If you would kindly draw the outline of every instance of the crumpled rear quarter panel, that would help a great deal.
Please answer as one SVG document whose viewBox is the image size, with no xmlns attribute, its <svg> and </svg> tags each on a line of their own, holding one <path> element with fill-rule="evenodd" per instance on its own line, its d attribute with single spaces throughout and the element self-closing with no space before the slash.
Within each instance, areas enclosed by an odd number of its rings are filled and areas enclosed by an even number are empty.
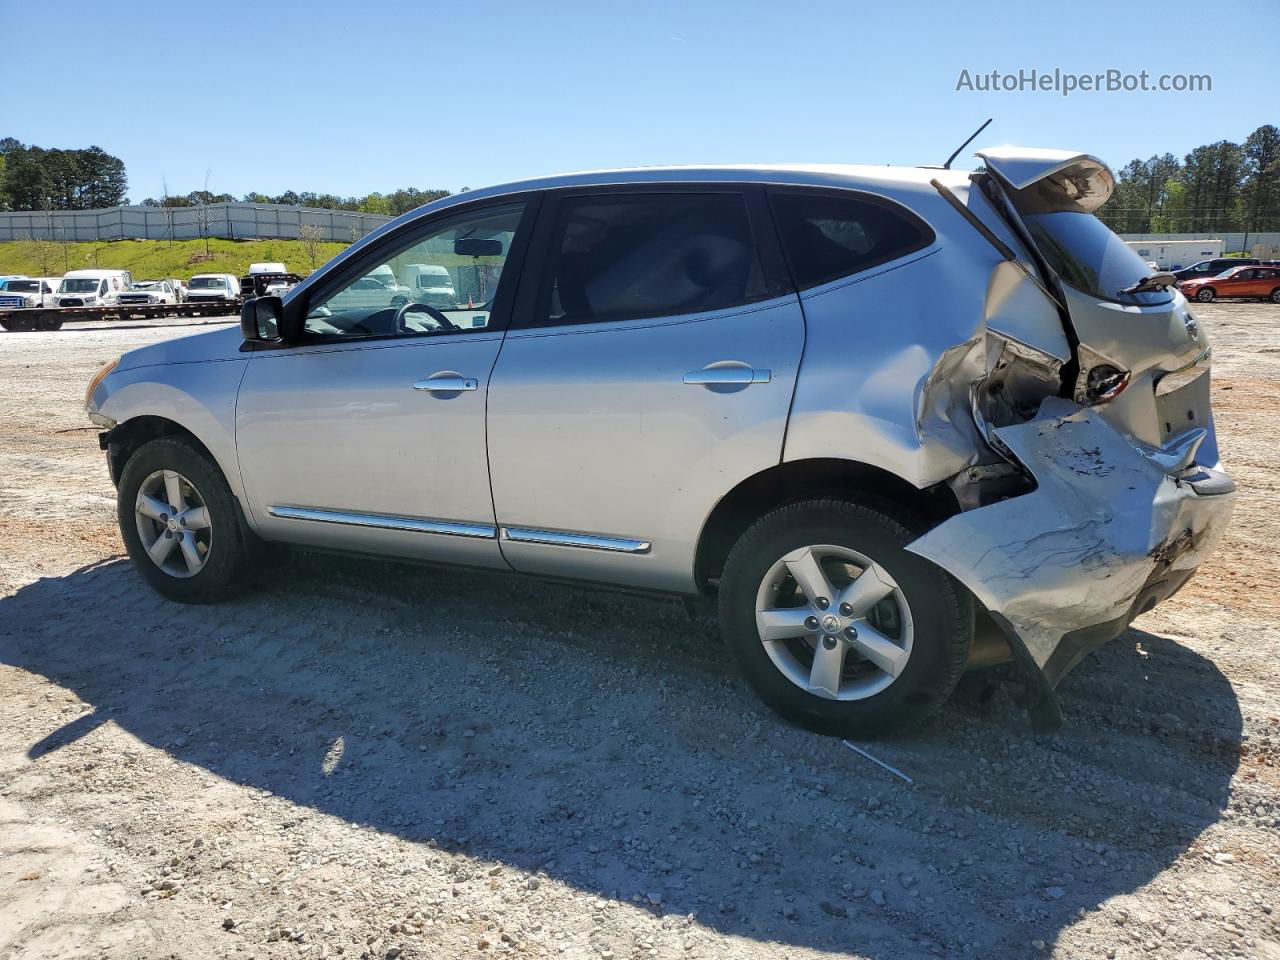
<svg viewBox="0 0 1280 960">
<path fill-rule="evenodd" d="M 1103 419 L 1096 410 L 1053 397 L 1042 404 L 1040 416 L 1033 421 L 997 429 L 995 433 L 1034 476 L 1038 485 L 1033 492 L 953 516 L 907 548 L 939 565 L 965 585 L 990 610 L 1008 618 L 1039 668 L 1043 669 L 1066 633 L 1132 615 L 1136 598 L 1153 577 L 1192 570 L 1215 549 L 1224 534 L 1234 506 L 1235 495 L 1202 496 L 1165 473 Z"/>
</svg>

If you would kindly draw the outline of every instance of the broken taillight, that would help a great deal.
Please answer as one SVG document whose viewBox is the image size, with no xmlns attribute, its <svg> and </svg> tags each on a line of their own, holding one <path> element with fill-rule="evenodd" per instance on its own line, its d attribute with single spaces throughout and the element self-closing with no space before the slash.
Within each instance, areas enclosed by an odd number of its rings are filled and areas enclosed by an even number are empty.
<svg viewBox="0 0 1280 960">
<path fill-rule="evenodd" d="M 1131 379 L 1131 373 L 1106 362 L 1090 368 L 1087 375 L 1085 389 L 1085 400 L 1091 404 L 1104 403 L 1112 400 L 1125 390 Z"/>
</svg>

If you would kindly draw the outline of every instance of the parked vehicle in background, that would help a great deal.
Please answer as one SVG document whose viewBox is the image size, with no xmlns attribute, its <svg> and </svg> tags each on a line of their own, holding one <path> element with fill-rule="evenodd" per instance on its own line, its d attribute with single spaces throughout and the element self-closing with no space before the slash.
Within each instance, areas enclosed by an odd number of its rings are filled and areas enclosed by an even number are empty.
<svg viewBox="0 0 1280 960">
<path fill-rule="evenodd" d="M 186 302 L 187 298 L 187 287 L 185 282 L 178 278 L 166 278 L 177 297 L 177 302 L 182 303 Z"/>
<path fill-rule="evenodd" d="M 234 303 L 240 299 L 240 281 L 233 274 L 211 274 L 194 275 L 188 283 L 187 301 L 193 303 L 221 302 Z"/>
<path fill-rule="evenodd" d="M 356 310 L 376 310 L 406 306 L 415 300 L 412 289 L 400 283 L 389 265 L 382 264 L 356 279 L 336 295 L 325 307 L 331 311 L 342 312 Z"/>
<path fill-rule="evenodd" d="M 1229 269 L 1237 266 L 1256 265 L 1262 262 L 1258 258 L 1246 257 L 1219 257 L 1197 262 L 1188 267 L 1172 271 L 1173 276 L 1180 283 L 1184 281 L 1216 276 Z"/>
<path fill-rule="evenodd" d="M 410 289 L 413 301 L 444 309 L 455 309 L 458 305 L 458 299 L 452 277 L 448 269 L 441 264 L 409 264 L 401 269 L 399 275 L 402 282 Z"/>
<path fill-rule="evenodd" d="M 926 716 L 946 700 L 966 667 L 1012 658 L 1040 728 L 1060 720 L 1053 686 L 1092 650 L 1179 589 L 1220 541 L 1233 509 L 1235 483 L 1221 470 L 1210 408 L 1208 343 L 1181 296 L 1092 214 L 1113 192 L 1114 175 L 1093 156 L 1005 146 L 980 152 L 982 172 L 879 166 L 648 168 L 555 177 L 457 194 L 393 221 L 353 245 L 285 296 L 247 301 L 239 328 L 145 346 L 101 368 L 85 398 L 117 487 L 120 533 L 141 577 L 166 598 L 211 603 L 274 574 L 253 569 L 259 540 L 507 570 L 716 600 L 725 644 L 756 693 L 782 713 L 813 728 L 857 737 L 883 733 Z M 484 259 L 498 286 L 488 308 L 453 311 L 397 297 L 391 264 L 433 262 L 432 255 Z"/>
<path fill-rule="evenodd" d="M 282 295 L 303 279 L 300 275 L 288 272 L 284 263 L 276 262 L 252 263 L 246 275 L 240 278 L 240 287 L 241 297 L 246 299 L 251 297 L 267 295 Z"/>
<path fill-rule="evenodd" d="M 1262 266 L 1241 266 L 1228 269 L 1213 277 L 1203 277 L 1180 282 L 1177 286 L 1188 299 L 1206 303 L 1218 299 L 1266 299 L 1280 305 L 1280 267 Z"/>
<path fill-rule="evenodd" d="M 57 277 L 37 277 L 33 278 L 12 278 L 5 281 L 0 290 L 0 310 L 23 309 L 56 305 L 56 291 L 61 279 Z"/>
<path fill-rule="evenodd" d="M 124 270 L 92 269 L 69 271 L 64 275 L 57 289 L 57 306 L 66 307 L 116 306 L 120 293 L 133 286 L 131 272 Z"/>
<path fill-rule="evenodd" d="M 179 302 L 177 294 L 168 280 L 143 280 L 137 282 L 128 290 L 121 293 L 118 298 L 118 302 L 121 306 L 143 304 L 175 304 Z"/>
</svg>

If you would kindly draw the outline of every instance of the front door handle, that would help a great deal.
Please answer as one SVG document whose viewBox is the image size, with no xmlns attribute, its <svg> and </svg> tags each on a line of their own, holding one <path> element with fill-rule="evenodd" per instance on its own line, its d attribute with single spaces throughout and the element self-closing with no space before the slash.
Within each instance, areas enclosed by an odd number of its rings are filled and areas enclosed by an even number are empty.
<svg viewBox="0 0 1280 960">
<path fill-rule="evenodd" d="M 413 390 L 437 393 L 453 393 L 478 390 L 478 381 L 473 378 L 467 378 L 451 371 L 441 371 L 428 378 L 417 381 L 413 384 Z"/>
<path fill-rule="evenodd" d="M 710 386 L 731 385 L 745 385 L 771 382 L 771 370 L 756 368 L 740 361 L 718 361 L 698 370 L 687 372 L 682 379 L 685 384 Z"/>
</svg>

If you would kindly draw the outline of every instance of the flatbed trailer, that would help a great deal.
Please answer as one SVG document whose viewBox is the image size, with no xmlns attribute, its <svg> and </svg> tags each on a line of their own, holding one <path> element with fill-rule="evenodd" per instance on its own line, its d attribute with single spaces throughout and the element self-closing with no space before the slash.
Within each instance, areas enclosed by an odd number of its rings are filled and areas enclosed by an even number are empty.
<svg viewBox="0 0 1280 960">
<path fill-rule="evenodd" d="M 188 302 L 176 304 L 134 304 L 98 307 L 30 307 L 0 311 L 0 328 L 10 331 L 58 330 L 65 322 L 75 321 L 147 319 L 174 317 L 225 316 L 239 314 L 242 300 L 228 301 Z"/>
</svg>

